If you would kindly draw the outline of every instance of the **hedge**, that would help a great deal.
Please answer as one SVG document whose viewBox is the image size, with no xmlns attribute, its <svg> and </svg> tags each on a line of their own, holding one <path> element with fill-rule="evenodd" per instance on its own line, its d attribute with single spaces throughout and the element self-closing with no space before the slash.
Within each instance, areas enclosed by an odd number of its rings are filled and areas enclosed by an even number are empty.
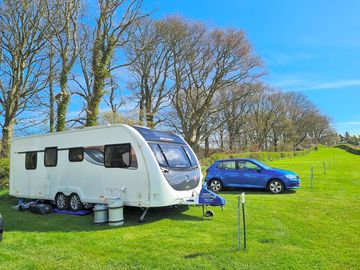
<svg viewBox="0 0 360 270">
<path fill-rule="evenodd" d="M 217 160 L 227 159 L 232 158 L 251 158 L 256 159 L 262 161 L 268 161 L 277 160 L 285 158 L 288 158 L 296 156 L 301 156 L 306 154 L 314 150 L 314 148 L 310 148 L 312 149 L 300 150 L 302 151 L 286 152 L 253 152 L 231 153 L 216 153 L 206 158 L 204 158 L 200 160 L 200 164 L 207 167 Z"/>
<path fill-rule="evenodd" d="M 341 144 L 337 145 L 334 147 L 339 148 L 345 150 L 348 152 L 358 155 L 360 155 L 360 148 L 356 148 L 350 145 L 346 144 Z"/>
</svg>

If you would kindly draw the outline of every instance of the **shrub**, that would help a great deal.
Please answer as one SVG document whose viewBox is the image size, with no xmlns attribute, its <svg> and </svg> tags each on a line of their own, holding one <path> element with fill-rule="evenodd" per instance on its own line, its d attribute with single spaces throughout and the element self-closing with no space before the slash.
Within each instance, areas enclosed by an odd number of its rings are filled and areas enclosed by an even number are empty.
<svg viewBox="0 0 360 270">
<path fill-rule="evenodd" d="M 9 184 L 9 180 L 8 182 L 9 176 L 9 159 L 7 158 L 3 158 L 1 159 L 0 160 L 0 189 L 3 188 L 7 188 Z"/>
</svg>

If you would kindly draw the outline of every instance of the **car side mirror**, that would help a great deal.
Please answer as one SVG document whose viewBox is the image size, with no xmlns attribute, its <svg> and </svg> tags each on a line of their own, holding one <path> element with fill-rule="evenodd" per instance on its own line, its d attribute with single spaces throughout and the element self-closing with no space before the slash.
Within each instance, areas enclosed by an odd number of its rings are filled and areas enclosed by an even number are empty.
<svg viewBox="0 0 360 270">
<path fill-rule="evenodd" d="M 256 170 L 259 174 L 262 170 L 261 168 L 257 168 Z"/>
</svg>

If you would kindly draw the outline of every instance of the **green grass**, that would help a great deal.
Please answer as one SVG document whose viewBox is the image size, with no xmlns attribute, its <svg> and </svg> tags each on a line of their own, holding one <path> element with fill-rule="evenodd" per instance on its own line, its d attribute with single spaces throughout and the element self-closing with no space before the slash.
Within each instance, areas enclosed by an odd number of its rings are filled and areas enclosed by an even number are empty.
<svg viewBox="0 0 360 270">
<path fill-rule="evenodd" d="M 299 173 L 302 179 L 302 186 L 300 190 L 277 195 L 272 195 L 263 191 L 246 191 L 246 203 L 248 246 L 246 251 L 236 251 L 237 195 L 243 190 L 231 190 L 220 193 L 228 200 L 224 211 L 216 208 L 214 217 L 210 219 L 201 217 L 201 208 L 196 207 L 149 211 L 146 224 L 138 224 L 137 219 L 141 212 L 137 209 L 125 208 L 125 226 L 117 228 L 91 225 L 92 216 L 77 217 L 54 214 L 50 216 L 41 216 L 26 212 L 20 213 L 10 208 L 17 201 L 2 192 L 0 198 L 0 212 L 5 217 L 6 227 L 4 239 L 0 244 L 0 269 L 241 269 L 358 269 L 360 264 L 360 206 L 360 157 L 335 148 L 320 148 L 320 150 L 303 156 L 268 163 L 273 166 L 293 170 Z M 313 163 L 315 169 L 314 190 L 310 189 L 310 168 Z M 323 173 L 323 161 L 327 161 L 327 170 L 327 174 Z"/>
</svg>

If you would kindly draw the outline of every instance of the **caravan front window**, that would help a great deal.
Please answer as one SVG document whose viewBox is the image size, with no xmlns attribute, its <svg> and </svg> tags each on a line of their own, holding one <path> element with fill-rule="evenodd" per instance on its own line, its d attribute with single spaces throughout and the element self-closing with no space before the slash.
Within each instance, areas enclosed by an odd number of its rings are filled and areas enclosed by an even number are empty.
<svg viewBox="0 0 360 270">
<path fill-rule="evenodd" d="M 191 165 L 189 159 L 186 154 L 182 146 L 179 145 L 161 144 L 160 147 L 166 159 L 169 166 L 169 167 L 182 168 L 191 167 Z"/>
<path fill-rule="evenodd" d="M 166 167 L 168 166 L 164 156 L 160 149 L 158 144 L 153 143 L 149 143 L 149 145 L 153 152 L 160 166 L 164 166 Z"/>
<path fill-rule="evenodd" d="M 168 167 L 173 168 L 188 168 L 194 166 L 196 166 L 197 162 L 195 157 L 187 146 L 180 145 L 176 144 L 164 144 L 148 143 L 155 156 L 160 166 Z"/>
</svg>

